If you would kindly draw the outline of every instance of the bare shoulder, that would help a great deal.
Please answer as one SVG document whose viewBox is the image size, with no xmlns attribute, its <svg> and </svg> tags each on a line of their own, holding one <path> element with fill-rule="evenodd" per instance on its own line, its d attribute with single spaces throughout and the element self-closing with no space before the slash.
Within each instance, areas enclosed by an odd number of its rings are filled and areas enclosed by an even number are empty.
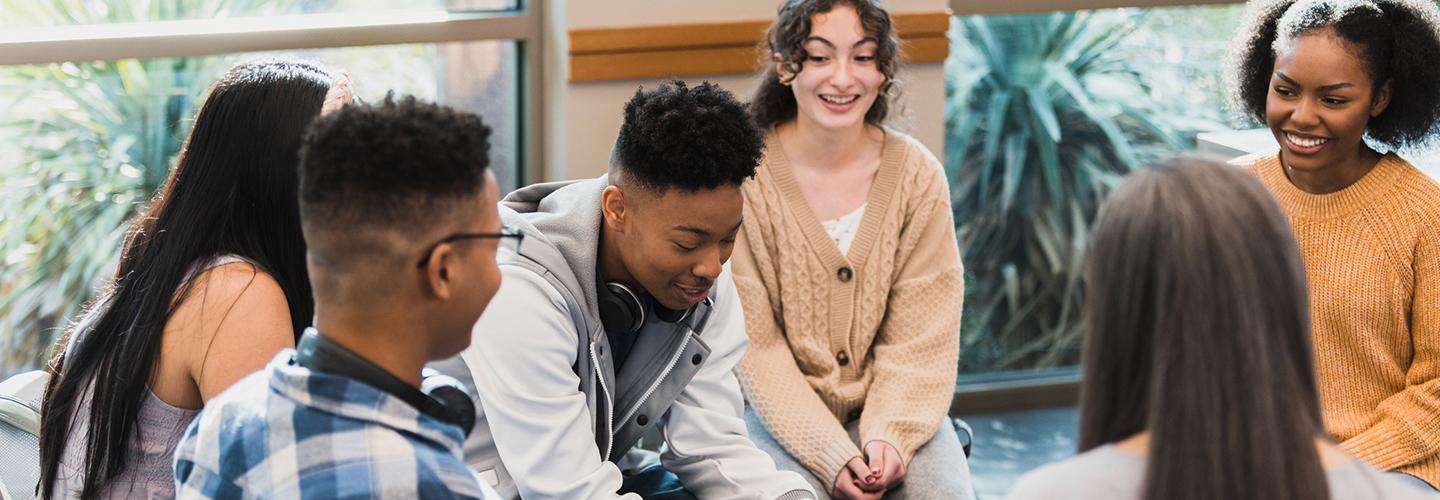
<svg viewBox="0 0 1440 500">
<path fill-rule="evenodd" d="M 238 262 L 217 266 L 203 271 L 193 279 L 189 290 L 181 300 L 166 329 L 167 342 L 187 359 L 188 375 L 195 383 L 203 400 L 207 400 L 242 377 L 260 368 L 282 349 L 293 346 L 295 337 L 289 306 L 282 288 L 272 276 L 250 263 Z"/>
<path fill-rule="evenodd" d="M 205 337 L 213 333 L 225 319 L 232 317 L 245 319 L 249 321 L 269 319 L 279 316 L 289 317 L 289 309 L 284 292 L 279 283 L 270 275 L 249 262 L 235 262 L 214 267 L 201 272 L 191 280 L 189 288 L 178 298 L 179 302 L 171 321 L 184 320 L 196 326 L 209 326 L 193 332 Z"/>
<path fill-rule="evenodd" d="M 181 407 L 197 407 L 243 376 L 264 365 L 282 348 L 293 346 L 294 336 L 289 307 L 283 290 L 274 278 L 250 262 L 235 262 L 212 267 L 199 273 L 177 292 L 177 303 L 165 326 L 160 366 L 151 387 L 161 399 Z"/>
</svg>

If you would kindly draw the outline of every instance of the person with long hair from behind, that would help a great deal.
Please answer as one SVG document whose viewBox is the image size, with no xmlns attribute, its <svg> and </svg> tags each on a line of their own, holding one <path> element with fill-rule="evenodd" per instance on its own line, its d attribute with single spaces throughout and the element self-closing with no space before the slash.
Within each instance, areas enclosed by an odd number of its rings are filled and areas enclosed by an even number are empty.
<svg viewBox="0 0 1440 500">
<path fill-rule="evenodd" d="M 1306 281 L 1300 255 L 1285 215 L 1260 182 L 1244 170 L 1208 160 L 1180 158 L 1131 174 L 1105 201 L 1098 217 L 1086 274 L 1085 331 L 1078 456 L 1029 473 L 1019 480 L 1009 500 L 1058 499 L 1174 500 L 1227 499 L 1420 499 L 1424 493 L 1345 454 L 1324 432 L 1313 366 Z"/>
<path fill-rule="evenodd" d="M 247 374 L 260 368 L 284 347 L 292 347 L 314 314 L 297 198 L 297 169 L 300 138 L 323 107 L 333 108 L 349 100 L 349 79 L 303 62 L 264 60 L 235 66 L 215 84 L 200 109 L 178 159 L 160 191 L 132 225 L 124 242 L 115 278 L 68 329 L 49 367 L 51 376 L 42 405 L 40 440 L 40 498 L 173 498 L 172 454 L 179 438 L 204 403 Z"/>
</svg>

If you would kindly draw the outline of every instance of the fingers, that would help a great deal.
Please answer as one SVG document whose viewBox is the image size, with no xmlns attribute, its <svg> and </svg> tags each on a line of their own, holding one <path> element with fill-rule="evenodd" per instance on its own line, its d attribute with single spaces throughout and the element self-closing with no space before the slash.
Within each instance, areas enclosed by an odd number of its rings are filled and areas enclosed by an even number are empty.
<svg viewBox="0 0 1440 500">
<path fill-rule="evenodd" d="M 905 475 L 905 467 L 897 449 L 886 441 L 872 441 L 866 444 L 865 449 L 870 461 L 870 466 L 877 471 L 874 485 L 879 488 L 888 489 L 896 486 L 903 482 Z"/>
<path fill-rule="evenodd" d="M 837 499 L 852 499 L 857 498 L 859 491 L 853 474 L 847 463 L 847 466 L 840 469 L 835 480 L 833 487 L 833 497 Z"/>
<path fill-rule="evenodd" d="M 332 83 L 324 98 L 321 111 L 322 115 L 327 114 L 351 103 L 354 99 L 353 90 L 353 82 L 348 72 L 341 71 L 332 76 Z"/>
<path fill-rule="evenodd" d="M 872 475 L 872 471 L 866 463 L 865 460 L 860 457 L 854 457 L 846 465 L 848 469 L 854 478 L 864 480 L 862 479 Z"/>
<path fill-rule="evenodd" d="M 875 492 L 868 492 L 861 489 L 859 483 L 847 468 L 842 471 L 842 477 L 843 481 L 838 481 L 834 488 L 833 497 L 837 499 L 856 500 L 879 500 L 883 495 L 883 491 Z"/>
<path fill-rule="evenodd" d="M 892 446 L 887 445 L 885 453 L 888 470 L 885 474 L 890 480 L 884 483 L 887 488 L 895 486 L 903 482 L 906 475 L 906 469 L 897 449 Z"/>
<path fill-rule="evenodd" d="M 846 500 L 859 499 L 863 493 L 859 489 L 848 470 L 841 475 L 846 476 L 843 481 L 837 481 L 833 493 L 833 498 Z"/>
<path fill-rule="evenodd" d="M 882 489 L 877 483 L 877 477 L 872 471 L 872 467 L 865 462 L 861 457 L 854 457 L 847 464 L 847 468 L 855 480 L 859 488 L 863 491 L 876 491 Z"/>
<path fill-rule="evenodd" d="M 871 441 L 866 447 L 866 452 L 869 459 L 870 473 L 869 479 L 873 482 L 878 482 L 886 475 L 888 458 L 885 452 L 887 447 L 884 443 Z"/>
</svg>

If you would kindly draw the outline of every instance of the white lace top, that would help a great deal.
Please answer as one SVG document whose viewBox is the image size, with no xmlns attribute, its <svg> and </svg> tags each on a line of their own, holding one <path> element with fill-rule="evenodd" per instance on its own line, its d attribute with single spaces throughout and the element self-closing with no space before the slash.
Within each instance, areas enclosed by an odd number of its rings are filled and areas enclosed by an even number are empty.
<svg viewBox="0 0 1440 500">
<path fill-rule="evenodd" d="M 852 212 L 838 218 L 821 222 L 824 228 L 837 245 L 842 254 L 848 254 L 848 250 L 854 239 L 868 203 L 862 205 Z"/>
</svg>

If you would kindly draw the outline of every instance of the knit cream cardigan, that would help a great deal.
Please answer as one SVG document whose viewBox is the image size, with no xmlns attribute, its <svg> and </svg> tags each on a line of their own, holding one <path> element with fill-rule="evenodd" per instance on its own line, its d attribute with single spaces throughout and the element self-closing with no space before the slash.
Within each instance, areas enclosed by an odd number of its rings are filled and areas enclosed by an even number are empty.
<svg viewBox="0 0 1440 500">
<path fill-rule="evenodd" d="M 950 408 L 958 359 L 958 333 L 963 297 L 963 278 L 946 179 L 939 161 L 914 139 L 887 128 L 880 167 L 867 198 L 868 205 L 848 255 L 842 254 L 809 207 L 773 130 L 768 137 L 766 154 L 755 178 L 745 183 L 744 223 L 731 261 L 734 279 L 744 307 L 750 347 L 739 369 L 750 403 L 779 443 L 818 477 L 830 482 L 850 459 L 862 455 L 860 445 L 877 440 L 893 444 L 906 462 L 933 436 Z M 858 417 L 860 442 L 851 441 L 843 425 Z"/>
</svg>

